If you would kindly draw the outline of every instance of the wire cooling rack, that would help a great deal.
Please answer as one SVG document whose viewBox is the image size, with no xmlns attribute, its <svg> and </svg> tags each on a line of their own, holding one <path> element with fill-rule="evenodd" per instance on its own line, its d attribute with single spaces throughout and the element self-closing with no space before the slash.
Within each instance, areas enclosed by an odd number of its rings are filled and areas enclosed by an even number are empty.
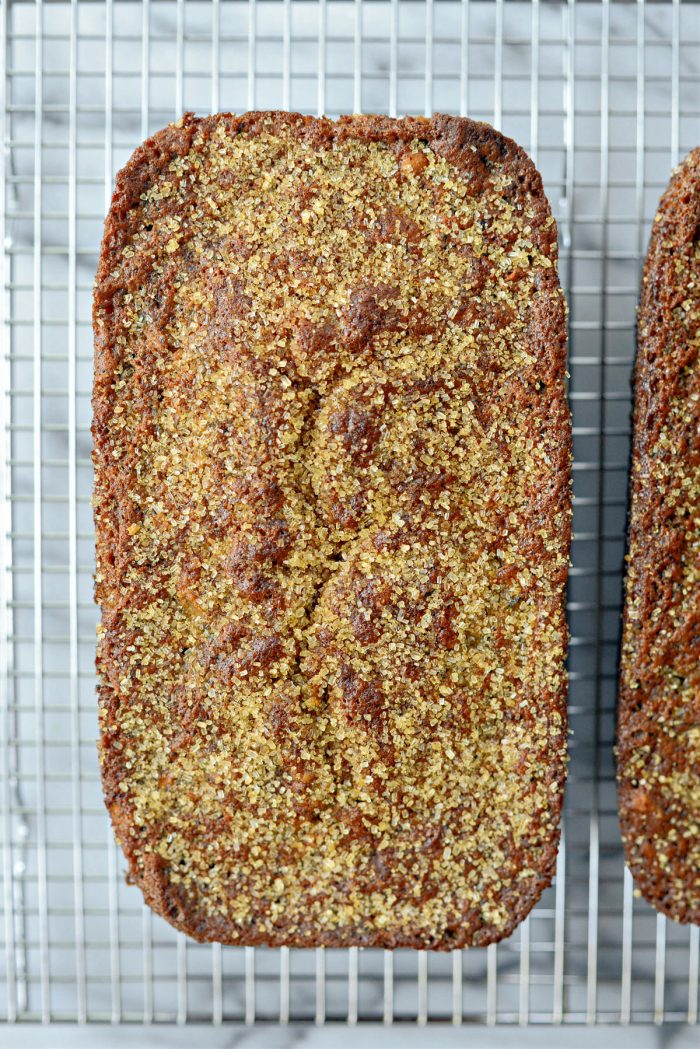
<svg viewBox="0 0 700 1049">
<path fill-rule="evenodd" d="M 520 1024 L 697 1023 L 700 930 L 669 923 L 637 898 L 623 863 L 616 813 L 612 748 L 626 494 L 633 329 L 640 265 L 655 207 L 675 162 L 700 140 L 700 6 L 678 0 L 654 3 L 493 0 L 319 0 L 75 2 L 2 4 L 3 294 L 1 389 L 2 453 L 0 644 L 3 866 L 0 1010 L 9 1021 L 213 1022 L 306 1021 Z M 137 890 L 127 885 L 101 800 L 95 744 L 93 545 L 90 499 L 91 284 L 114 173 L 143 138 L 188 108 L 200 112 L 278 107 L 313 112 L 459 112 L 490 121 L 527 147 L 540 168 L 560 226 L 562 278 L 570 306 L 570 365 L 575 451 L 575 534 L 569 599 L 572 740 L 564 835 L 555 884 L 510 941 L 487 949 L 452 953 L 255 950 L 196 945 L 147 911 Z"/>
</svg>

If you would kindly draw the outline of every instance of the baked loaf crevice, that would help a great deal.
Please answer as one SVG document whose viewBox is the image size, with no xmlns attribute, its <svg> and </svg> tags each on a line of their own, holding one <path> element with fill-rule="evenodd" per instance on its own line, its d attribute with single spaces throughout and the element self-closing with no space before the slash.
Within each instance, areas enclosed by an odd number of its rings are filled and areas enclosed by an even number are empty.
<svg viewBox="0 0 700 1049">
<path fill-rule="evenodd" d="M 133 878 L 154 910 L 197 939 L 243 944 L 453 948 L 501 940 L 531 909 L 554 872 L 566 761 L 565 594 L 570 536 L 570 419 L 565 395 L 566 313 L 557 275 L 556 228 L 537 172 L 521 148 L 486 125 L 449 117 L 393 120 L 369 115 L 332 121 L 279 113 L 186 118 L 146 141 L 119 175 L 106 226 L 95 292 L 94 458 L 98 569 L 101 760 L 105 798 Z"/>
<path fill-rule="evenodd" d="M 700 148 L 690 153 L 673 177 L 657 211 L 644 268 L 639 314 L 635 375 L 629 533 L 619 699 L 617 752 L 620 818 L 628 865 L 643 896 L 658 909 L 675 920 L 700 924 L 700 363 L 698 353 L 700 334 Z"/>
</svg>

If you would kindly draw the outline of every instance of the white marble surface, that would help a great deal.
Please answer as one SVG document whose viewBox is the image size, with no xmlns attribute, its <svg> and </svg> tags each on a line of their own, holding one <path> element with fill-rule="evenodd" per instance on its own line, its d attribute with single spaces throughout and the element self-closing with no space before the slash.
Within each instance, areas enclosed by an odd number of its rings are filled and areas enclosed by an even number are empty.
<svg viewBox="0 0 700 1049">
<path fill-rule="evenodd" d="M 662 1027 L 644 1026 L 552 1029 L 456 1028 L 452 1026 L 433 1024 L 429 1029 L 403 1026 L 390 1029 L 376 1024 L 352 1028 L 337 1026 L 321 1028 L 308 1025 L 247 1028 L 231 1023 L 219 1028 L 203 1025 L 193 1025 L 186 1028 L 164 1027 L 155 1028 L 94 1026 L 90 1028 L 70 1026 L 49 1031 L 36 1025 L 23 1025 L 10 1030 L 6 1049 L 160 1049 L 177 1049 L 194 1045 L 199 1049 L 546 1049 L 550 1046 L 557 1049 L 620 1049 L 697 1049 L 697 1030 L 686 1026 Z"/>
<path fill-rule="evenodd" d="M 37 8 L 28 2 L 6 5 L 8 90 L 6 175 L 8 311 L 5 416 L 13 427 L 7 452 L 13 463 L 3 508 L 12 537 L 7 655 L 9 714 L 1 723 L 6 738 L 4 779 L 9 810 L 2 905 L 16 914 L 0 925 L 1 1011 L 24 1019 L 162 1021 L 252 1017 L 273 1021 L 288 1009 L 292 1021 L 312 1020 L 322 999 L 327 1017 L 381 1020 L 387 993 L 381 952 L 325 952 L 325 980 L 316 979 L 320 955 L 257 951 L 254 974 L 242 951 L 189 944 L 143 908 L 137 889 L 126 885 L 97 784 L 89 439 L 91 364 L 90 291 L 112 175 L 143 137 L 189 107 L 197 111 L 281 106 L 330 112 L 442 109 L 493 121 L 534 151 L 560 223 L 563 277 L 572 310 L 571 366 L 577 466 L 574 565 L 570 591 L 572 764 L 566 811 L 566 870 L 523 927 L 489 959 L 483 950 L 464 953 L 459 1001 L 465 1020 L 551 1023 L 559 990 L 568 1022 L 688 1017 L 699 942 L 688 930 L 659 921 L 624 880 L 612 778 L 614 684 L 624 523 L 630 373 L 639 260 L 654 209 L 673 162 L 700 139 L 700 6 L 681 4 L 676 49 L 671 5 L 611 4 L 609 50 L 600 4 L 456 2 L 400 3 L 393 65 L 391 3 L 296 2 L 291 5 L 291 62 L 285 79 L 283 3 L 255 4 L 255 48 L 249 47 L 250 7 L 240 2 L 45 4 L 41 48 L 36 51 Z M 494 1031 L 472 1025 L 464 1029 L 302 1027 L 99 1028 L 99 1034 L 21 1026 L 0 1035 L 2 1045 L 213 1045 L 453 1045 L 610 1045 L 573 1026 L 551 1036 L 504 1027 Z M 423 994 L 430 1018 L 450 1019 L 454 1005 L 453 960 L 447 955 L 430 957 L 425 980 L 415 953 L 399 952 L 394 959 L 393 1016 L 415 1022 Z M 691 1044 L 681 1030 L 615 1032 L 618 1045 Z M 426 77 L 426 13 L 432 10 L 432 77 Z M 325 53 L 317 48 L 321 11 L 327 28 Z M 640 26 L 644 35 L 644 68 L 636 60 Z M 357 11 L 361 13 L 361 63 L 357 65 Z M 218 11 L 219 47 L 212 48 L 213 19 Z M 529 47 L 536 12 L 539 47 Z M 609 78 L 601 88 L 601 68 L 607 54 Z M 73 201 L 68 177 L 75 172 L 79 181 Z M 607 469 L 602 481 L 596 468 L 600 453 Z M 567 50 L 573 12 L 576 39 Z M 75 590 L 68 568 L 76 561 Z"/>
</svg>

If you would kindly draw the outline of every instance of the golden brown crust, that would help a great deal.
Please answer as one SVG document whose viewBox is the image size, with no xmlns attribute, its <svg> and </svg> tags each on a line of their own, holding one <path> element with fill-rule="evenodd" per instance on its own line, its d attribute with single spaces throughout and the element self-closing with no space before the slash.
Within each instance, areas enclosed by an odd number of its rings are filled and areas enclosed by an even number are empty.
<svg viewBox="0 0 700 1049">
<path fill-rule="evenodd" d="M 642 895 L 664 914 L 681 922 L 700 923 L 700 367 L 698 357 L 700 326 L 700 149 L 690 153 L 670 182 L 655 219 L 644 270 L 639 312 L 633 426 L 630 523 L 619 701 L 617 753 L 620 816 L 627 861 Z"/>
<path fill-rule="evenodd" d="M 556 274 L 556 231 L 538 173 L 521 149 L 487 126 L 456 118 L 351 117 L 335 122 L 281 113 L 184 119 L 145 142 L 119 176 L 105 231 L 94 302 L 97 595 L 103 614 L 99 652 L 102 774 L 106 800 L 133 878 L 156 911 L 197 939 L 243 944 L 452 948 L 501 940 L 529 912 L 555 871 L 566 752 L 564 592 L 570 536 L 570 423 L 564 388 L 566 345 L 564 305 Z"/>
</svg>

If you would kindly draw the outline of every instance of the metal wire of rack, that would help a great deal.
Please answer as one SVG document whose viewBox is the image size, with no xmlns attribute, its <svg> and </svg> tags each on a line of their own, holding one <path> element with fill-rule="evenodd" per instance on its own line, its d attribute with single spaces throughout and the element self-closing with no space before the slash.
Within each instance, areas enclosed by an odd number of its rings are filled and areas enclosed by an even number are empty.
<svg viewBox="0 0 700 1049">
<path fill-rule="evenodd" d="M 202 1022 L 377 1022 L 517 1024 L 521 1025 L 698 1023 L 700 930 L 669 923 L 638 899 L 623 863 L 616 813 L 612 748 L 629 432 L 629 385 L 640 264 L 655 206 L 673 165 L 700 139 L 700 5 L 685 0 L 576 2 L 572 0 L 76 0 L 45 3 L 5 2 L 0 13 L 3 163 L 0 167 L 3 314 L 0 380 L 2 431 L 0 526 L 0 778 L 3 834 L 0 1015 L 11 1021 Z M 95 746 L 93 548 L 90 496 L 91 285 L 114 174 L 141 140 L 187 108 L 198 112 L 285 107 L 310 112 L 460 112 L 491 122 L 527 147 L 540 168 L 560 225 L 562 278 L 570 306 L 570 368 L 575 450 L 575 534 L 569 595 L 571 764 L 564 828 L 555 884 L 509 942 L 483 950 L 437 955 L 420 952 L 251 950 L 194 945 L 153 915 L 125 880 L 100 794 Z"/>
</svg>

